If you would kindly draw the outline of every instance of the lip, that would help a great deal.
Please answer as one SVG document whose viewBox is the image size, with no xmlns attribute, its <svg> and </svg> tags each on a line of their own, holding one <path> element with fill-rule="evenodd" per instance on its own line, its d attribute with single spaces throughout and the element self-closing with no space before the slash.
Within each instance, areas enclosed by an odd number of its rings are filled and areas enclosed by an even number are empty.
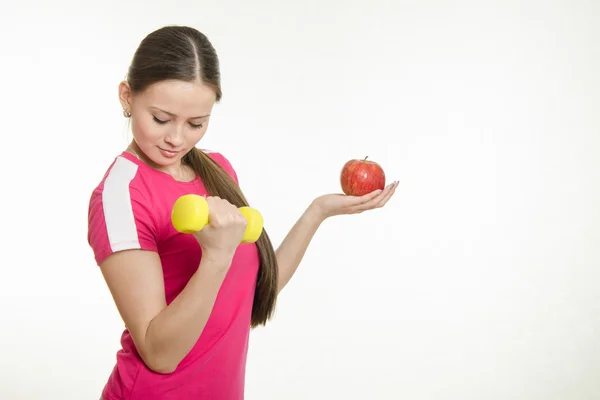
<svg viewBox="0 0 600 400">
<path fill-rule="evenodd" d="M 162 155 L 167 158 L 172 158 L 177 156 L 180 152 L 180 151 L 167 150 L 159 147 L 159 149 Z"/>
</svg>

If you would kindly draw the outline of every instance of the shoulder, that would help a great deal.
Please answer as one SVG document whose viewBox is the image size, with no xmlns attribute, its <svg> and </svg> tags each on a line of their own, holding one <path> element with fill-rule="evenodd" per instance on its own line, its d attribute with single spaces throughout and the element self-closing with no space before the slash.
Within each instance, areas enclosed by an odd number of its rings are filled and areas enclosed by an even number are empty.
<svg viewBox="0 0 600 400">
<path fill-rule="evenodd" d="M 154 214 L 152 204 L 148 199 L 147 186 L 144 177 L 144 168 L 133 160 L 121 154 L 115 158 L 108 168 L 100 182 L 93 191 L 89 200 L 88 217 L 88 241 L 94 250 L 98 264 L 110 254 L 116 251 L 127 249 L 143 249 L 156 250 L 155 237 Z"/>
<path fill-rule="evenodd" d="M 129 198 L 132 194 L 143 198 L 148 189 L 147 180 L 144 175 L 145 170 L 140 161 L 127 153 L 123 153 L 115 157 L 114 161 L 110 164 L 101 180 L 92 192 L 92 199 L 103 197 L 108 198 L 119 197 L 124 198 L 123 196 L 127 193 Z"/>
<path fill-rule="evenodd" d="M 236 171 L 228 158 L 224 156 L 221 152 L 213 150 L 205 149 L 200 149 L 200 150 L 223 168 L 237 183 L 238 181 L 238 177 Z"/>
<path fill-rule="evenodd" d="M 156 180 L 152 180 L 148 175 L 147 168 L 136 158 L 128 153 L 122 153 L 116 157 L 109 166 L 100 182 L 92 192 L 89 203 L 90 219 L 93 214 L 103 219 L 111 217 L 114 221 L 123 220 L 132 216 L 145 215 L 149 220 L 153 213 L 153 205 L 151 194 L 151 187 Z"/>
</svg>

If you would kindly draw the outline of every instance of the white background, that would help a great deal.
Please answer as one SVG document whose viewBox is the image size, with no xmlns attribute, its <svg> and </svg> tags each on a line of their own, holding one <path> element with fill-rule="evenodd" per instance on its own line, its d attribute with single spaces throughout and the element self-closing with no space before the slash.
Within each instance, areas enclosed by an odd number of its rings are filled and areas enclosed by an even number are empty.
<svg viewBox="0 0 600 400">
<path fill-rule="evenodd" d="M 317 234 L 296 276 L 281 295 L 276 318 L 268 327 L 253 331 L 247 371 L 247 399 L 574 400 L 600 399 L 600 77 L 600 3 L 596 1 L 380 1 L 144 1 L 62 2 L 4 1 L 0 15 L 2 215 L 0 399 L 97 399 L 113 366 L 123 326 L 86 241 L 88 198 L 115 156 L 131 139 L 117 99 L 117 88 L 142 37 L 167 24 L 191 25 L 209 35 L 221 58 L 224 95 L 201 146 L 222 152 L 234 164 L 249 199 L 264 215 L 271 237 L 277 245 L 314 196 L 339 191 L 339 170 L 348 159 L 367 156 L 383 165 L 389 179 L 402 182 L 393 200 L 382 210 L 327 221 Z"/>
</svg>

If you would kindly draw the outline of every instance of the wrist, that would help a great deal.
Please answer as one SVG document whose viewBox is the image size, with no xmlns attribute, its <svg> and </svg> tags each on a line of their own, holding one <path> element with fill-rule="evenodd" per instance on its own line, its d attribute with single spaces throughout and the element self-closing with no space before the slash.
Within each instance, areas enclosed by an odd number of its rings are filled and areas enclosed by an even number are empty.
<svg viewBox="0 0 600 400">
<path fill-rule="evenodd" d="M 202 249 L 201 263 L 209 264 L 218 266 L 227 265 L 231 263 L 234 255 L 232 252 L 220 249 Z"/>
<path fill-rule="evenodd" d="M 325 212 L 321 206 L 315 201 L 313 201 L 306 210 L 303 216 L 306 219 L 319 226 L 323 221 L 329 217 Z"/>
<path fill-rule="evenodd" d="M 217 251 L 203 251 L 202 254 L 199 268 L 198 270 L 201 274 L 206 275 L 213 277 L 219 277 L 224 276 L 227 272 L 233 260 L 233 255 L 225 252 Z"/>
</svg>

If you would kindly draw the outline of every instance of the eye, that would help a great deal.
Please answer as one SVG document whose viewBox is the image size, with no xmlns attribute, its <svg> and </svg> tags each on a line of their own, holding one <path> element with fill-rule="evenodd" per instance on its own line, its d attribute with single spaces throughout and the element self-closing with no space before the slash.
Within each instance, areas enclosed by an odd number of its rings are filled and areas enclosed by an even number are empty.
<svg viewBox="0 0 600 400">
<path fill-rule="evenodd" d="M 190 123 L 190 125 L 194 128 L 195 128 L 199 129 L 203 127 L 203 124 L 194 124 Z"/>
<path fill-rule="evenodd" d="M 164 121 L 157 118 L 158 117 L 153 116 L 153 120 L 157 123 L 162 125 L 167 123 L 169 121 Z"/>
</svg>

